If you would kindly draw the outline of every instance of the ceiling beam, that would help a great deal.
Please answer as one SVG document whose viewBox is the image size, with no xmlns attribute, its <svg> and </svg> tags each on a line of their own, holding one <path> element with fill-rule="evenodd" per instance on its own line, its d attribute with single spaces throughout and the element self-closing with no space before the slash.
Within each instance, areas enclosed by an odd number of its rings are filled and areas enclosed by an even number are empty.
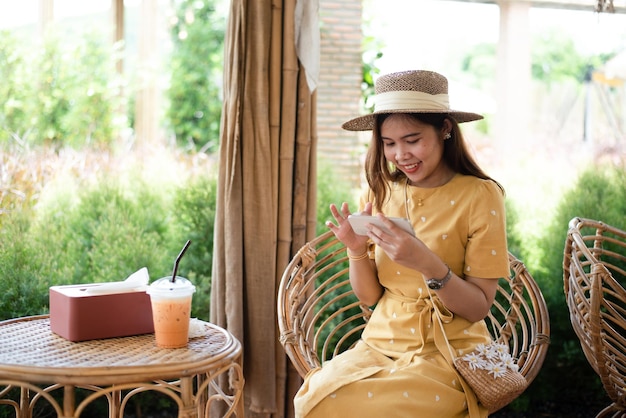
<svg viewBox="0 0 626 418">
<path fill-rule="evenodd" d="M 561 9 L 581 11 L 588 11 L 596 14 L 597 0 L 526 0 L 533 7 L 544 8 Z M 619 13 L 626 14 L 626 2 L 619 0 L 614 0 L 614 5 L 615 13 Z M 458 1 L 473 3 L 496 4 L 500 3 L 502 0 L 455 0 Z M 505 1 L 518 1 L 516 0 L 503 0 Z"/>
</svg>

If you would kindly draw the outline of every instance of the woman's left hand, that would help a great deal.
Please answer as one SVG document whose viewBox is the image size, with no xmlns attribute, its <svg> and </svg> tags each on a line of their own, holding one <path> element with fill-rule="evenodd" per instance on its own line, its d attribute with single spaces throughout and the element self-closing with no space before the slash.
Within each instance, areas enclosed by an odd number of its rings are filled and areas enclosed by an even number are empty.
<svg viewBox="0 0 626 418">
<path fill-rule="evenodd" d="M 425 262 L 431 262 L 428 255 L 434 255 L 426 245 L 416 237 L 410 233 L 405 231 L 400 227 L 396 225 L 383 214 L 379 212 L 377 215 L 382 221 L 388 231 L 372 225 L 368 234 L 369 238 L 386 253 L 389 258 L 398 263 L 407 267 L 417 270 L 421 270 Z"/>
</svg>

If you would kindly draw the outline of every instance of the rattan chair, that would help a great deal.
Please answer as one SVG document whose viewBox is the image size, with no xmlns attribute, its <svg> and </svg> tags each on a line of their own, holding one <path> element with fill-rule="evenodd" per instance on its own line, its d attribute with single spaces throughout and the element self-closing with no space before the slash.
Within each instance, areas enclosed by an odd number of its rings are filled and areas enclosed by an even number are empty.
<svg viewBox="0 0 626 418">
<path fill-rule="evenodd" d="M 353 345 L 358 339 L 371 313 L 369 308 L 359 303 L 349 284 L 347 258 L 345 248 L 329 231 L 312 240 L 299 250 L 285 270 L 279 287 L 278 300 L 278 318 L 281 342 L 298 373 L 303 377 L 312 369 Z M 530 383 L 535 379 L 544 361 L 549 343 L 549 318 L 546 303 L 538 286 L 521 261 L 510 254 L 511 280 L 500 279 L 496 300 L 486 320 L 494 339 L 509 345 L 511 353 L 518 360 L 521 372 Z"/>
<path fill-rule="evenodd" d="M 623 286 L 626 275 L 626 232 L 599 221 L 581 218 L 573 218 L 570 222 L 565 245 L 563 262 L 564 282 L 564 290 L 573 328 L 579 339 L 584 354 L 592 367 L 599 376 L 606 392 L 613 403 L 601 411 L 596 417 L 626 417 L 626 291 Z"/>
</svg>

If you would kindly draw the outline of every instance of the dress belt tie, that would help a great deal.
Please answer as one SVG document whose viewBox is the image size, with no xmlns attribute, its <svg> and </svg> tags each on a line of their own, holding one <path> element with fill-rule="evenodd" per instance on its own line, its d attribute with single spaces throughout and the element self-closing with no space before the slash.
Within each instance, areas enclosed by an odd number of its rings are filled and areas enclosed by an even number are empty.
<svg viewBox="0 0 626 418">
<path fill-rule="evenodd" d="M 413 298 L 392 293 L 387 290 L 388 297 L 401 302 L 403 309 L 407 312 L 417 313 L 422 332 L 422 347 L 417 348 L 416 352 L 423 352 L 423 345 L 427 338 L 428 331 L 437 320 L 438 315 L 444 325 L 451 322 L 454 316 L 443 304 L 438 298 Z M 468 406 L 469 417 L 471 418 L 480 416 L 476 396 L 468 385 L 456 370 L 445 336 L 443 334 L 441 327 L 435 326 L 433 329 L 433 337 L 434 343 L 438 350 L 452 367 L 464 390 Z"/>
</svg>

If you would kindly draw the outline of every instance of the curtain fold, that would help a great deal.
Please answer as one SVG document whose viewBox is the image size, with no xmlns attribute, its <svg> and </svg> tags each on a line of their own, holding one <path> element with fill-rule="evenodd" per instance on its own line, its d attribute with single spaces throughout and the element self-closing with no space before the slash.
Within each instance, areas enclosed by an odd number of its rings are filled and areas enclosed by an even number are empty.
<svg viewBox="0 0 626 418">
<path fill-rule="evenodd" d="M 276 310 L 277 285 L 294 251 L 315 235 L 316 144 L 315 123 L 315 95 L 309 90 L 306 74 L 296 54 L 295 0 L 232 0 L 225 42 L 224 73 L 224 97 L 220 142 L 217 204 L 215 226 L 211 305 L 211 321 L 229 330 L 243 343 L 246 416 L 292 417 L 291 399 L 301 380 L 291 367 L 279 341 Z"/>
</svg>

